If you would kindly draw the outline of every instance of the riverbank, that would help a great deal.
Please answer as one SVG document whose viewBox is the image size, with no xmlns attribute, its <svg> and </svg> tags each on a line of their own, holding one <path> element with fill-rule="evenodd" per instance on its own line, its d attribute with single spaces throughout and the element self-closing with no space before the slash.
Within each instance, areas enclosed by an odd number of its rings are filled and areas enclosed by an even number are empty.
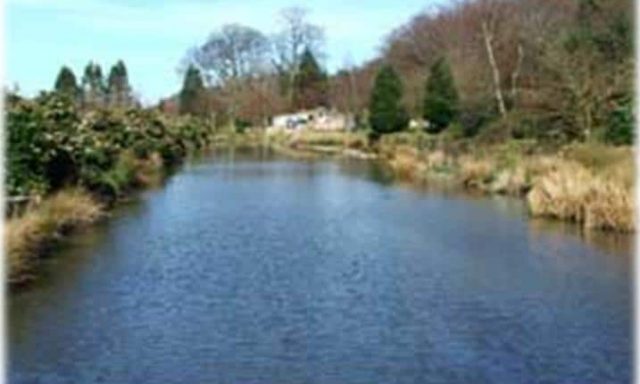
<svg viewBox="0 0 640 384">
<path fill-rule="evenodd" d="M 40 259 L 48 254 L 52 247 L 75 229 L 86 226 L 104 217 L 108 209 L 137 190 L 158 184 L 188 157 L 205 151 L 214 144 L 217 131 L 208 120 L 186 117 L 167 117 L 152 109 L 82 109 L 70 100 L 55 94 L 45 94 L 33 100 L 11 99 L 7 109 L 8 153 L 6 187 L 10 198 L 5 205 L 5 240 L 8 264 L 8 279 L 10 284 L 22 284 L 34 279 Z"/>
<path fill-rule="evenodd" d="M 499 144 L 484 144 L 468 140 L 452 140 L 414 132 L 388 135 L 373 144 L 369 143 L 365 135 L 356 133 L 306 133 L 281 137 L 275 136 L 270 139 L 291 151 L 302 150 L 306 152 L 331 153 L 353 157 L 376 158 L 393 172 L 396 178 L 416 183 L 449 182 L 461 188 L 473 190 L 488 194 L 505 194 L 525 199 L 531 216 L 576 222 L 587 230 L 608 230 L 622 232 L 635 232 L 633 191 L 634 185 L 634 172 L 633 151 L 631 147 L 616 147 L 599 144 L 573 144 L 555 147 L 544 146 L 532 141 L 511 141 Z"/>
<path fill-rule="evenodd" d="M 105 215 L 105 206 L 85 190 L 75 188 L 61 191 L 46 199 L 42 203 L 27 209 L 25 213 L 18 217 L 10 219 L 5 223 L 5 240 L 9 283 L 13 285 L 25 283 L 35 277 L 34 273 L 40 257 L 46 254 L 49 249 L 70 233 L 80 227 L 93 224 Z"/>
<path fill-rule="evenodd" d="M 115 383 L 158 382 L 185 382 L 185 367 L 197 368 L 187 373 L 188 383 L 242 382 L 255 371 L 255 382 L 308 382 L 308 372 L 352 370 L 334 382 L 393 382 L 405 372 L 416 372 L 415 356 L 431 346 L 428 360 L 441 363 L 431 373 L 419 372 L 405 383 L 419 382 L 426 376 L 447 383 L 447 373 L 459 369 L 459 348 L 469 341 L 469 329 L 485 332 L 493 338 L 473 346 L 511 362 L 509 383 L 548 372 L 548 359 L 533 367 L 522 362 L 545 353 L 558 364 L 549 380 L 577 377 L 611 379 L 611 372 L 626 372 L 615 363 L 627 361 L 631 297 L 633 251 L 622 244 L 617 248 L 580 239 L 575 226 L 544 220 L 525 221 L 520 203 L 514 199 L 470 197 L 465 193 L 433 193 L 423 189 L 391 184 L 377 164 L 356 160 L 300 161 L 283 157 L 264 147 L 247 150 L 221 148 L 195 165 L 184 166 L 166 185 L 113 213 L 106 224 L 76 236 L 55 252 L 56 261 L 43 263 L 38 283 L 9 295 L 9 323 L 12 382 L 32 382 L 55 374 L 69 382 L 103 381 Z M 363 360 L 372 365 L 394 364 L 393 370 L 359 380 Z M 488 372 L 495 368 L 494 360 L 480 359 L 468 371 Z M 102 377 L 86 375 L 88 365 L 109 368 Z M 223 371 L 210 363 L 211 356 L 227 356 Z M 577 357 L 611 364 L 573 364 Z M 148 360 L 139 376 L 131 377 L 140 367 L 141 353 Z M 401 328 L 381 319 L 403 319 Z M 293 350 L 282 350 L 283 340 L 293 344 Z M 581 346 L 578 350 L 558 347 L 569 343 Z M 592 231 L 613 241 L 614 235 Z M 265 371 L 264 362 L 279 364 Z M 311 355 L 305 352 L 305 345 L 314 345 Z M 299 375 L 289 377 L 291 365 Z M 472 375 L 462 381 L 474 382 Z M 108 348 L 111 353 L 95 353 Z"/>
<path fill-rule="evenodd" d="M 305 160 L 329 156 L 339 156 L 377 161 L 390 170 L 396 178 L 418 184 L 449 183 L 458 188 L 472 190 L 487 194 L 505 194 L 525 199 L 531 216 L 576 222 L 588 230 L 598 229 L 622 232 L 635 231 L 633 189 L 633 158 L 631 148 L 584 144 L 544 149 L 532 142 L 515 141 L 502 144 L 476 145 L 472 142 L 436 140 L 424 134 L 408 133 L 388 135 L 372 145 L 363 133 L 318 133 L 310 132 L 294 135 L 267 136 L 257 131 L 242 133 L 210 131 L 203 143 L 171 156 L 155 151 L 140 157 L 129 151 L 122 151 L 100 179 L 105 181 L 96 188 L 78 187 L 63 189 L 44 197 L 39 204 L 32 204 L 21 214 L 6 221 L 5 242 L 8 252 L 9 280 L 10 284 L 24 284 L 35 277 L 39 260 L 57 243 L 75 230 L 95 222 L 106 216 L 110 207 L 136 190 L 158 184 L 173 167 L 190 154 L 204 151 L 209 147 L 248 146 L 268 147 L 289 157 Z"/>
</svg>

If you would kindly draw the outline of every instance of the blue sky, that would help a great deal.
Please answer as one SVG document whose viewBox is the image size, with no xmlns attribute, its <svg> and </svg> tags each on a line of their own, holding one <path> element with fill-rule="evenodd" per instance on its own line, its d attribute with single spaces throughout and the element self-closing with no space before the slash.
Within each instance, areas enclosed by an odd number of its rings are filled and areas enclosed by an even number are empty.
<svg viewBox="0 0 640 384">
<path fill-rule="evenodd" d="M 78 77 L 87 62 L 92 59 L 101 64 L 105 73 L 116 60 L 123 59 L 127 65 L 132 85 L 143 101 L 149 103 L 175 92 L 180 88 L 181 80 L 177 70 L 180 60 L 188 48 L 203 42 L 210 32 L 227 23 L 239 23 L 255 27 L 266 33 L 276 32 L 279 10 L 296 5 L 305 7 L 310 11 L 309 20 L 325 28 L 327 57 L 326 64 L 333 71 L 349 60 L 356 64 L 375 56 L 385 35 L 418 12 L 443 3 L 447 0 L 332 0 L 297 2 L 289 0 L 39 0 L 5 0 L 6 73 L 5 84 L 10 87 L 17 83 L 22 94 L 33 95 L 43 89 L 50 89 L 61 66 L 70 65 Z"/>
</svg>

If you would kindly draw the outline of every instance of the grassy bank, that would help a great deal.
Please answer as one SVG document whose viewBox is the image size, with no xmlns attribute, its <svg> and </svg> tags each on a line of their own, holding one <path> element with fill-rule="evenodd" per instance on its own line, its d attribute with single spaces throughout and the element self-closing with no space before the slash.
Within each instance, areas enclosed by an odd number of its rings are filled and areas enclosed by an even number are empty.
<svg viewBox="0 0 640 384">
<path fill-rule="evenodd" d="M 277 139 L 279 143 L 287 144 L 291 149 L 305 149 L 320 145 L 333 147 L 336 153 L 343 153 L 354 147 L 360 152 L 373 153 L 400 179 L 418 183 L 429 183 L 437 180 L 456 184 L 460 187 L 490 194 L 503 194 L 525 198 L 531 215 L 575 222 L 587 229 L 598 229 L 628 232 L 635 231 L 634 214 L 634 171 L 633 152 L 631 147 L 616 147 L 599 144 L 575 144 L 560 146 L 543 145 L 534 141 L 514 140 L 498 144 L 488 144 L 470 140 L 456 140 L 414 132 L 386 135 L 374 144 L 368 143 L 365 133 L 328 133 L 310 132 Z"/>
<path fill-rule="evenodd" d="M 467 145 L 422 149 L 407 145 L 395 145 L 382 142 L 379 149 L 384 155 L 386 162 L 399 177 L 428 183 L 431 179 L 445 177 L 465 188 L 477 190 L 487 193 L 506 194 L 525 198 L 531 215 L 576 222 L 588 229 L 599 229 L 629 232 L 635 231 L 633 188 L 634 167 L 632 149 L 628 147 L 612 147 L 599 144 L 576 144 L 562 147 L 558 150 L 543 150 L 534 143 L 510 142 L 498 145 L 480 146 Z"/>
<path fill-rule="evenodd" d="M 53 245 L 65 235 L 77 228 L 94 222 L 103 216 L 105 207 L 89 193 L 81 189 L 73 189 L 66 189 L 56 193 L 39 204 L 31 206 L 21 216 L 8 220 L 5 225 L 5 240 L 8 270 L 8 279 L 11 284 L 23 283 L 33 278 L 35 269 L 41 256 Z"/>
</svg>

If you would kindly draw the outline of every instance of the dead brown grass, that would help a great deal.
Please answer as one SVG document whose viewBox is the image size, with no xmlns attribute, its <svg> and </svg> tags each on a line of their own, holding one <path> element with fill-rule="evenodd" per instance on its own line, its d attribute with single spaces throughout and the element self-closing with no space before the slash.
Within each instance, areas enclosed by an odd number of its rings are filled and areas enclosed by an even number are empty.
<svg viewBox="0 0 640 384">
<path fill-rule="evenodd" d="M 635 230 L 634 216 L 635 202 L 633 197 L 635 172 L 632 149 L 628 147 L 615 147 L 599 144 L 573 144 L 556 153 L 540 151 L 528 151 L 512 143 L 500 144 L 469 149 L 457 157 L 442 148 L 420 150 L 416 145 L 402 141 L 406 138 L 392 136 L 381 140 L 378 150 L 399 179 L 419 182 L 427 180 L 435 174 L 451 177 L 465 188 L 526 198 L 531 214 L 576 222 L 589 229 L 600 229 L 630 232 Z"/>
<path fill-rule="evenodd" d="M 495 168 L 495 164 L 490 160 L 483 158 L 475 158 L 471 156 L 463 156 L 458 160 L 460 180 L 465 187 L 472 188 L 480 188 L 491 178 Z"/>
<path fill-rule="evenodd" d="M 575 161 L 567 161 L 559 160 L 552 171 L 537 178 L 527 198 L 529 209 L 532 215 L 549 217 L 577 222 L 589 229 L 603 229 L 630 232 L 635 230 L 634 213 L 633 185 L 629 184 L 627 178 L 629 174 L 633 175 L 633 168 L 615 173 L 598 172 L 587 168 L 583 165 Z"/>
<path fill-rule="evenodd" d="M 22 216 L 8 220 L 5 226 L 5 242 L 7 254 L 9 281 L 13 283 L 27 280 L 31 278 L 30 273 L 43 249 L 49 244 L 76 227 L 95 221 L 103 214 L 102 206 L 85 191 L 78 189 L 68 189 L 60 192 L 45 200 L 36 207 L 30 207 Z"/>
<path fill-rule="evenodd" d="M 397 148 L 390 156 L 389 160 L 387 162 L 396 176 L 397 177 L 402 180 L 415 181 L 419 181 L 423 179 L 428 169 L 427 163 L 421 158 L 420 153 L 415 149 L 407 146 L 403 146 Z"/>
</svg>

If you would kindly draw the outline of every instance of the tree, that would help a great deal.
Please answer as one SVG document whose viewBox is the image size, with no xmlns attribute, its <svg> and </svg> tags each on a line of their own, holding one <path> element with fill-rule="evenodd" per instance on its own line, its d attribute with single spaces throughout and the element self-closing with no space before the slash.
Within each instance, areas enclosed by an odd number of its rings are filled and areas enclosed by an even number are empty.
<svg viewBox="0 0 640 384">
<path fill-rule="evenodd" d="M 79 89 L 77 83 L 76 78 L 72 70 L 68 66 L 63 66 L 60 71 L 55 82 L 54 88 L 56 92 L 66 95 L 74 99 L 77 97 Z"/>
<path fill-rule="evenodd" d="M 310 49 L 306 49 L 303 54 L 297 76 L 294 81 L 294 104 L 297 109 L 309 109 L 327 105 L 327 97 L 328 85 L 326 73 L 321 69 Z"/>
<path fill-rule="evenodd" d="M 377 74 L 370 102 L 370 111 L 369 122 L 373 131 L 373 138 L 377 139 L 380 135 L 404 130 L 408 124 L 409 118 L 405 108 L 401 103 L 403 92 L 401 80 L 392 67 L 387 65 L 382 68 Z"/>
<path fill-rule="evenodd" d="M 191 65 L 186 71 L 182 90 L 179 95 L 179 107 L 180 113 L 185 114 L 202 115 L 206 114 L 206 92 L 200 71 L 195 66 Z"/>
<path fill-rule="evenodd" d="M 210 85 L 223 88 L 226 94 L 228 114 L 234 119 L 240 104 L 240 94 L 242 90 L 243 84 L 254 78 L 258 77 L 267 70 L 269 48 L 268 39 L 259 31 L 250 27 L 234 24 L 223 26 L 221 30 L 212 33 L 204 44 L 188 53 L 188 63 L 197 66 L 206 77 Z"/>
<path fill-rule="evenodd" d="M 430 74 L 426 83 L 423 107 L 423 117 L 429 122 L 430 130 L 435 133 L 442 131 L 446 128 L 456 119 L 458 112 L 458 96 L 454 81 L 449 64 L 443 57 L 431 65 Z"/>
<path fill-rule="evenodd" d="M 105 103 L 105 94 L 106 88 L 100 65 L 96 63 L 89 62 L 85 68 L 82 80 L 83 101 L 85 106 L 103 106 Z"/>
<path fill-rule="evenodd" d="M 275 55 L 273 62 L 281 81 L 280 85 L 282 93 L 285 94 L 291 104 L 294 100 L 294 82 L 301 64 L 305 51 L 309 51 L 313 53 L 314 57 L 320 57 L 322 53 L 322 46 L 324 43 L 324 32 L 322 28 L 307 21 L 308 10 L 298 7 L 292 7 L 281 10 L 281 17 L 282 29 L 272 39 L 272 43 Z"/>
<path fill-rule="evenodd" d="M 120 60 L 111 68 L 107 83 L 107 91 L 110 105 L 118 107 L 128 107 L 131 101 L 131 88 L 129 84 L 128 76 L 126 67 L 123 61 Z"/>
<path fill-rule="evenodd" d="M 607 127 L 604 138 L 606 142 L 616 145 L 633 145 L 634 135 L 633 101 L 631 96 L 626 96 L 620 100 L 614 109 L 610 112 Z"/>
</svg>

